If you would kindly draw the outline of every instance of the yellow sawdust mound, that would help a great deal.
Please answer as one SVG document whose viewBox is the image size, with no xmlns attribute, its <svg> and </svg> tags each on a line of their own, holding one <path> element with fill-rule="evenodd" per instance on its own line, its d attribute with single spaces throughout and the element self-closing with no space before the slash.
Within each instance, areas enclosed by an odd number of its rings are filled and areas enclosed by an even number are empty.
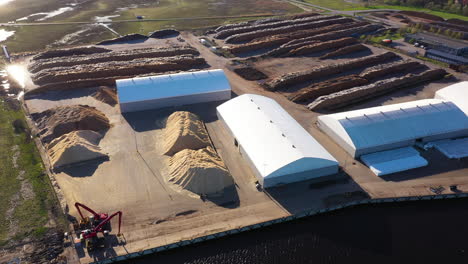
<svg viewBox="0 0 468 264">
<path fill-rule="evenodd" d="M 196 150 L 210 146 L 210 142 L 207 131 L 202 121 L 193 113 L 182 111 L 175 112 L 169 116 L 166 126 L 165 133 L 164 153 L 171 156 L 176 153 L 185 149 L 189 149 Z"/>
<path fill-rule="evenodd" d="M 195 150 L 185 149 L 175 154 L 170 160 L 169 182 L 171 182 L 178 185 L 184 189 L 200 195 L 203 194 L 209 195 L 210 194 L 220 193 L 224 189 L 230 186 L 234 183 L 232 178 L 225 166 L 223 162 L 211 147 Z"/>
<path fill-rule="evenodd" d="M 100 138 L 101 140 L 102 135 L 94 131 L 88 130 L 77 130 L 63 135 L 55 139 L 47 146 L 51 164 L 54 168 L 95 159 L 106 157 L 107 155 L 103 153 L 98 145 Z"/>
</svg>

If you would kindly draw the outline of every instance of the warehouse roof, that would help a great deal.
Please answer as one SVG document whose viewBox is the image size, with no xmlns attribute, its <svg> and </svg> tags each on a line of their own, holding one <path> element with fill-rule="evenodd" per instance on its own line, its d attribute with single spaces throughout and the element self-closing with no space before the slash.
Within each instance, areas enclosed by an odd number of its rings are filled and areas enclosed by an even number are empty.
<svg viewBox="0 0 468 264">
<path fill-rule="evenodd" d="M 439 57 L 448 59 L 454 62 L 455 62 L 463 64 L 468 64 L 468 59 L 462 56 L 459 56 L 455 55 L 445 52 L 433 49 L 428 49 L 425 54 L 426 54 L 426 56 L 430 55 L 434 55 Z"/>
<path fill-rule="evenodd" d="M 422 40 L 430 42 L 437 45 L 442 45 L 451 47 L 456 48 L 463 48 L 468 47 L 468 42 L 461 40 L 457 40 L 453 39 L 443 36 L 438 36 L 438 35 L 426 32 L 417 32 L 419 33 L 411 34 L 406 34 L 409 36 L 417 40 L 418 41 Z"/>
<path fill-rule="evenodd" d="M 221 91 L 231 90 L 228 80 L 225 75 L 223 70 L 217 69 L 219 70 L 212 70 L 193 72 L 187 72 L 172 74 L 116 80 L 116 82 L 118 93 L 120 103 L 135 102 L 149 100 L 157 98 L 167 98 L 193 94 L 211 93 Z"/>
<path fill-rule="evenodd" d="M 337 161 L 294 119 L 275 101 L 269 98 L 263 96 L 248 94 L 244 94 L 224 103 L 217 108 L 218 113 L 229 128 L 231 132 L 257 169 L 263 177 L 273 177 L 307 171 L 315 169 L 338 165 Z"/>
<path fill-rule="evenodd" d="M 436 97 L 434 98 L 447 100 L 453 102 L 459 108 L 467 115 L 468 115 L 468 81 L 463 81 L 465 82 L 460 82 L 441 89 L 436 92 L 435 96 Z"/>
<path fill-rule="evenodd" d="M 361 149 L 370 148 L 378 146 L 389 146 L 393 143 L 439 135 L 464 131 L 468 132 L 468 117 L 452 102 L 436 99 L 426 99 L 398 104 L 388 105 L 322 116 L 318 117 L 320 122 L 324 123 L 347 144 L 357 149 Z"/>
</svg>

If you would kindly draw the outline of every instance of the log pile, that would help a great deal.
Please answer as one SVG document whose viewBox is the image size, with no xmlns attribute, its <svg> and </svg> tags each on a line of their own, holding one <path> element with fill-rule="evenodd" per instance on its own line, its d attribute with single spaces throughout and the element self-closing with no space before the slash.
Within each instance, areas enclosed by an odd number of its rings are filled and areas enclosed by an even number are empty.
<svg viewBox="0 0 468 264">
<path fill-rule="evenodd" d="M 289 20 L 283 20 L 275 22 L 269 23 L 252 25 L 248 25 L 243 27 L 238 27 L 230 29 L 219 31 L 214 35 L 214 38 L 219 39 L 224 39 L 231 36 L 244 33 L 265 30 L 272 29 L 286 26 L 295 25 L 329 19 L 333 19 L 340 18 L 340 16 L 314 16 L 312 17 Z"/>
<path fill-rule="evenodd" d="M 294 49 L 288 52 L 287 56 L 297 56 L 304 55 L 316 52 L 318 52 L 330 49 L 339 48 L 349 45 L 358 43 L 357 42 L 356 38 L 346 37 L 340 39 L 310 44 Z"/>
<path fill-rule="evenodd" d="M 364 78 L 370 81 L 383 77 L 387 75 L 392 74 L 413 71 L 425 66 L 416 61 L 406 60 L 402 61 L 399 61 L 391 63 L 378 65 L 367 69 L 359 75 Z"/>
<path fill-rule="evenodd" d="M 298 24 L 275 28 L 270 29 L 266 29 L 233 35 L 229 37 L 224 41 L 227 43 L 233 43 L 246 42 L 258 38 L 277 34 L 281 34 L 288 33 L 301 30 L 317 28 L 322 27 L 333 24 L 343 24 L 353 22 L 353 20 L 349 18 L 344 18 L 340 18 L 320 20 L 306 23 Z"/>
<path fill-rule="evenodd" d="M 357 52 L 366 51 L 367 51 L 370 49 L 364 45 L 360 44 L 355 44 L 353 45 L 352 45 L 340 48 L 334 51 L 327 53 L 320 57 L 321 60 L 326 59 L 333 58 L 346 55 Z"/>
<path fill-rule="evenodd" d="M 28 68 L 31 73 L 36 73 L 42 70 L 51 68 L 62 67 L 67 67 L 86 64 L 92 64 L 115 61 L 128 61 L 141 58 L 152 58 L 169 57 L 183 55 L 199 55 L 198 51 L 192 47 L 186 46 L 187 47 L 169 48 L 157 48 L 137 49 L 121 51 L 117 51 L 87 55 L 77 56 L 73 56 L 58 58 L 36 60 L 31 63 Z"/>
<path fill-rule="evenodd" d="M 441 79 L 447 74 L 445 70 L 440 69 L 426 71 L 420 74 L 409 74 L 403 77 L 387 79 L 363 86 L 356 87 L 339 92 L 319 97 L 307 106 L 309 109 L 314 111 L 326 109 L 334 109 L 342 107 L 387 93 L 399 89 Z"/>
<path fill-rule="evenodd" d="M 88 47 L 82 47 L 65 49 L 61 49 L 49 50 L 41 53 L 33 57 L 33 60 L 47 59 L 54 58 L 73 56 L 83 55 L 87 55 L 101 53 L 111 52 L 112 50 L 100 47 L 97 47 L 92 46 Z"/>
<path fill-rule="evenodd" d="M 368 80 L 357 75 L 347 75 L 349 76 L 340 77 L 321 82 L 302 89 L 294 93 L 287 98 L 292 101 L 297 103 L 306 102 L 321 96 L 351 88 L 356 86 L 360 86 L 368 83 Z"/>
<path fill-rule="evenodd" d="M 400 59 L 401 58 L 392 52 L 387 52 L 382 54 L 377 55 L 373 55 L 344 62 L 340 64 L 336 64 L 317 67 L 311 69 L 307 71 L 290 73 L 282 76 L 271 81 L 265 84 L 266 88 L 270 90 L 274 91 L 286 88 L 294 85 L 312 80 L 317 78 L 321 78 L 325 76 L 333 75 L 357 68 L 368 67 L 377 64 L 386 62 L 392 60 Z"/>
<path fill-rule="evenodd" d="M 182 56 L 158 58 L 138 59 L 127 61 L 115 61 L 102 63 L 81 65 L 72 68 L 70 67 L 60 67 L 49 69 L 45 69 L 37 73 L 32 76 L 33 81 L 38 85 L 42 85 L 50 83 L 56 83 L 82 79 L 103 78 L 145 74 L 149 73 L 164 72 L 179 70 L 187 70 L 207 64 L 203 58 L 185 55 Z"/>
<path fill-rule="evenodd" d="M 237 54 L 265 48 L 276 47 L 280 45 L 285 44 L 293 40 L 304 38 L 325 33 L 330 32 L 352 28 L 355 28 L 367 24 L 367 22 L 359 22 L 355 23 L 339 24 L 331 25 L 315 29 L 305 30 L 289 33 L 274 35 L 263 38 L 257 39 L 252 42 L 236 45 L 230 46 L 229 51 L 234 54 Z"/>
<path fill-rule="evenodd" d="M 359 34 L 367 32 L 373 31 L 379 28 L 381 26 L 373 25 L 364 25 L 366 26 L 354 27 L 350 28 L 317 35 L 293 40 L 284 44 L 277 48 L 265 54 L 265 56 L 279 56 L 288 52 L 293 49 L 300 47 L 307 44 L 319 41 L 327 41 L 341 38 L 350 36 L 354 34 Z"/>
</svg>

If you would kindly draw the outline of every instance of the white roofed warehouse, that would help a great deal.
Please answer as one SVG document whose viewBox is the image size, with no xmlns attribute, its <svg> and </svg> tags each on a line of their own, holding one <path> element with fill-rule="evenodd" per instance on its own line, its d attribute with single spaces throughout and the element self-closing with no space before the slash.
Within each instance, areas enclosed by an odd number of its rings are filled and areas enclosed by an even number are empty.
<svg viewBox="0 0 468 264">
<path fill-rule="evenodd" d="M 414 145 L 416 141 L 426 142 L 431 141 L 460 137 L 468 135 L 468 117 L 453 102 L 436 99 L 426 99 L 398 104 L 388 105 L 346 112 L 320 116 L 318 118 L 318 124 L 320 128 L 351 155 L 355 157 L 371 153 L 405 147 Z"/>
<path fill-rule="evenodd" d="M 468 115 L 468 81 L 464 81 L 449 86 L 441 89 L 436 92 L 435 97 L 436 99 L 440 99 L 447 100 L 452 102 L 456 105 L 467 115 Z"/>
<path fill-rule="evenodd" d="M 231 98 L 231 88 L 228 80 L 223 70 L 212 70 L 193 72 L 188 72 L 173 74 L 145 77 L 117 80 L 116 83 L 120 106 L 122 113 L 139 111 L 169 107 L 216 101 L 226 100 Z"/>
<path fill-rule="evenodd" d="M 255 174 L 260 184 L 265 188 L 281 184 L 285 184 L 334 174 L 338 172 L 339 165 L 335 158 L 324 149 L 315 139 L 274 100 L 263 96 L 249 94 L 245 94 L 228 101 L 217 107 L 217 114 L 220 120 L 225 126 L 232 136 L 232 144 L 237 145 L 241 154 L 248 162 Z"/>
</svg>

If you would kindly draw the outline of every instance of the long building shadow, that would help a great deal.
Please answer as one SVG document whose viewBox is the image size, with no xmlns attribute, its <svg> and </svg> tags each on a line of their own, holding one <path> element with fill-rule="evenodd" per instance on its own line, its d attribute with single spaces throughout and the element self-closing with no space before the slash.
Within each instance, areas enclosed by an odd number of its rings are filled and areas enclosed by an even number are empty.
<svg viewBox="0 0 468 264">
<path fill-rule="evenodd" d="M 122 113 L 123 116 L 133 129 L 137 132 L 141 132 L 165 128 L 167 118 L 173 113 L 177 111 L 187 111 L 195 114 L 199 116 L 201 120 L 207 123 L 213 122 L 217 120 L 216 109 L 217 106 L 225 101 L 218 101 L 216 102 L 210 102 L 190 105 L 171 107 L 159 109 L 149 110 L 136 112 Z"/>
<path fill-rule="evenodd" d="M 264 192 L 270 196 L 274 201 L 291 214 L 295 214 L 310 210 L 317 210 L 342 204 L 358 200 L 368 199 L 369 197 L 365 191 L 348 175 L 342 171 L 337 174 L 318 178 L 265 189 Z"/>
</svg>

